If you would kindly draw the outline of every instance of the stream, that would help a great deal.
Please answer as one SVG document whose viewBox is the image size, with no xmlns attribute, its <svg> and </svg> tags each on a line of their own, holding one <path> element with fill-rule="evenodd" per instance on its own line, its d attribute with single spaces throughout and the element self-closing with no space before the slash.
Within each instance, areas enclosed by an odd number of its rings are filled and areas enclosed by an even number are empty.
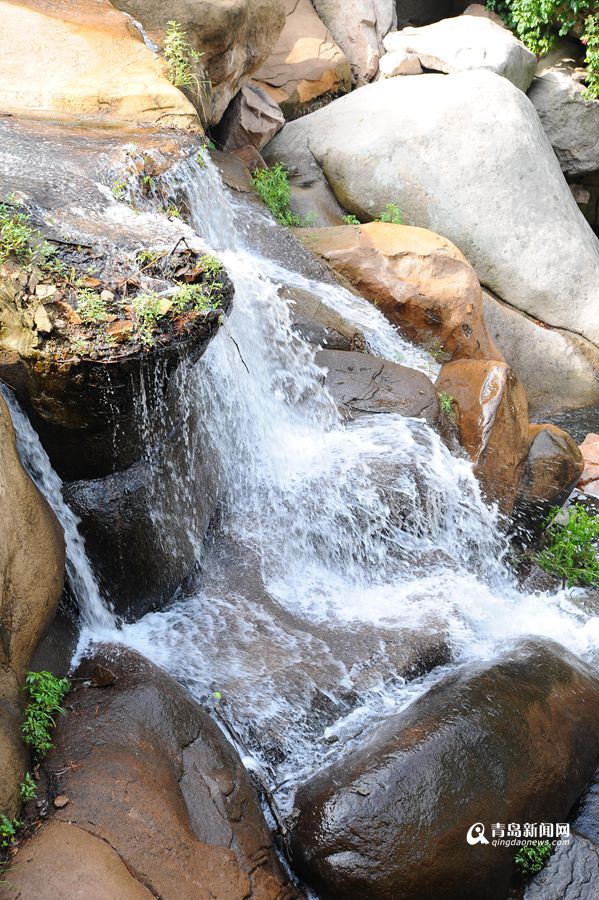
<svg viewBox="0 0 599 900">
<path fill-rule="evenodd" d="M 177 372 L 182 421 L 187 429 L 187 472 L 200 465 L 217 481 L 220 499 L 218 514 L 206 538 L 194 532 L 193 501 L 186 471 L 169 471 L 165 497 L 157 493 L 154 523 L 167 543 L 173 528 L 185 529 L 196 550 L 197 577 L 162 609 L 131 623 L 121 623 L 111 610 L 111 598 L 101 596 L 88 561 L 75 517 L 62 498 L 61 484 L 27 419 L 11 400 L 21 456 L 58 515 L 66 535 L 70 583 L 83 613 L 78 657 L 91 642 L 108 641 L 131 646 L 170 672 L 234 734 L 246 765 L 260 773 L 282 815 L 292 812 L 294 788 L 384 717 L 403 708 L 455 665 L 474 658 L 489 658 L 522 634 L 551 637 L 591 662 L 599 655 L 599 618 L 588 615 L 567 592 L 522 594 L 507 562 L 508 544 L 497 509 L 485 505 L 469 461 L 452 455 L 436 433 L 423 422 L 391 414 L 365 416 L 343 423 L 315 362 L 315 349 L 293 331 L 289 303 L 278 294 L 282 285 L 318 294 L 323 303 L 355 323 L 372 353 L 434 375 L 435 365 L 425 353 L 406 342 L 373 306 L 340 287 L 315 281 L 261 255 L 253 240 L 258 218 L 262 229 L 270 227 L 268 217 L 226 190 L 209 158 L 202 166 L 194 159 L 182 160 L 167 175 L 171 189 L 187 199 L 193 230 L 220 256 L 235 285 L 234 310 L 200 361 Z"/>
</svg>

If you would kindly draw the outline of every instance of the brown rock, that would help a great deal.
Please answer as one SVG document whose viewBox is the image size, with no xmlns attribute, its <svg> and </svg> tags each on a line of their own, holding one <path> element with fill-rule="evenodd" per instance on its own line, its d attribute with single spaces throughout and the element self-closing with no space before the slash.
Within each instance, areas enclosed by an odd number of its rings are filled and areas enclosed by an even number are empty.
<svg viewBox="0 0 599 900">
<path fill-rule="evenodd" d="M 126 17 L 107 0 L 83 0 L 75 4 L 66 4 L 56 0 L 28 0 L 24 2 L 0 3 L 0 67 L 3 73 L 0 88 L 0 106 L 4 111 L 27 113 L 35 112 L 58 113 L 73 117 L 89 116 L 97 118 L 155 124 L 201 130 L 195 109 L 182 93 L 168 81 L 164 62 L 146 47 L 141 36 Z"/>
<path fill-rule="evenodd" d="M 554 642 L 525 641 L 495 661 L 473 663 L 449 675 L 400 713 L 389 718 L 364 742 L 300 787 L 294 802 L 301 814 L 290 844 L 296 870 L 320 896 L 404 900 L 506 900 L 513 871 L 514 848 L 490 844 L 492 823 L 563 822 L 599 760 L 599 680 L 595 671 Z M 467 845 L 467 831 L 478 821 L 486 827 L 489 844 Z"/>
<path fill-rule="evenodd" d="M 583 491 L 599 497 L 599 435 L 590 432 L 585 438 L 579 449 L 582 455 L 584 466 L 578 485 Z"/>
<path fill-rule="evenodd" d="M 58 315 L 64 318 L 68 324 L 76 325 L 80 325 L 84 322 L 82 319 L 73 307 L 69 304 L 63 301 L 58 300 L 54 302 L 54 306 Z"/>
<path fill-rule="evenodd" d="M 45 763 L 59 789 L 71 799 L 67 807 L 56 811 L 52 829 L 74 827 L 116 852 L 128 871 L 154 895 L 169 900 L 191 897 L 236 900 L 250 896 L 262 900 L 285 900 L 296 895 L 279 865 L 253 786 L 238 756 L 209 717 L 171 677 L 134 652 L 118 647 L 104 647 L 75 674 L 85 680 L 101 666 L 116 673 L 115 683 L 100 690 L 79 683 L 69 697 L 69 714 L 58 722 L 54 747 Z M 36 838 L 22 848 L 6 877 L 11 889 L 10 898 L 43 896 L 45 900 L 59 900 L 72 894 L 63 893 L 59 877 L 42 894 L 36 893 L 34 879 L 41 870 Z M 75 884 L 87 881 L 87 886 L 103 882 L 103 854 L 80 854 L 81 843 L 73 838 L 69 844 L 56 845 L 52 870 Z M 26 866 L 18 861 L 32 859 Z M 119 867 L 118 877 L 126 877 Z"/>
<path fill-rule="evenodd" d="M 236 96 L 229 106 L 218 130 L 218 140 L 224 150 L 233 151 L 250 145 L 260 151 L 268 142 L 284 125 L 285 119 L 279 106 L 257 82 L 249 81 Z"/>
<path fill-rule="evenodd" d="M 490 337 L 483 318 L 482 291 L 475 272 L 463 255 L 450 241 L 422 228 L 372 222 L 366 225 L 298 230 L 297 234 L 309 249 L 321 256 L 332 268 L 350 281 L 364 297 L 376 303 L 377 307 L 412 340 L 427 348 L 441 345 L 447 358 L 502 359 Z"/>
<path fill-rule="evenodd" d="M 533 425 L 529 426 L 530 448 L 524 467 L 515 505 L 519 513 L 538 522 L 542 522 L 552 507 L 562 505 L 578 481 L 584 467 L 583 457 L 575 442 L 566 432 L 551 424 Z"/>
<path fill-rule="evenodd" d="M 481 360 L 457 360 L 443 366 L 437 381 L 438 389 L 450 395 L 458 405 L 458 424 L 460 441 L 475 464 L 475 471 L 488 498 L 497 501 L 503 512 L 511 513 L 529 449 L 528 418 L 526 394 L 510 368 L 504 362 Z"/>
<path fill-rule="evenodd" d="M 325 385 L 346 417 L 375 413 L 395 413 L 410 417 L 423 418 L 433 427 L 439 420 L 439 403 L 437 393 L 431 381 L 422 373 L 404 366 L 362 353 L 337 350 L 322 350 L 316 354 L 316 363 L 327 370 Z"/>
<path fill-rule="evenodd" d="M 23 468 L 17 453 L 12 422 L 4 399 L 0 396 L 0 761 L 0 812 L 12 816 L 19 808 L 18 786 L 25 771 L 25 753 L 20 740 L 21 700 L 20 687 L 35 648 L 53 616 L 62 590 L 64 574 L 64 545 L 62 532 L 54 514 Z"/>
<path fill-rule="evenodd" d="M 56 809 L 61 809 L 67 806 L 70 801 L 68 797 L 64 795 L 59 795 L 54 798 L 53 804 Z"/>
<path fill-rule="evenodd" d="M 252 73 L 267 59 L 281 32 L 285 21 L 282 0 L 169 0 L 168 4 L 160 0 L 115 0 L 114 5 L 141 22 L 157 45 L 162 46 L 168 22 L 174 20 L 181 24 L 191 45 L 201 56 L 197 71 L 201 86 L 194 97 L 206 121 L 213 125 L 219 122 L 232 99 Z"/>
<path fill-rule="evenodd" d="M 127 340 L 129 336 L 133 333 L 135 327 L 133 322 L 130 320 L 117 320 L 107 326 L 106 331 L 114 340 L 119 341 Z"/>
<path fill-rule="evenodd" d="M 256 81 L 263 82 L 272 99 L 278 103 L 286 116 L 290 116 L 315 98 L 330 92 L 349 91 L 351 86 L 351 70 L 349 62 L 315 11 L 309 0 L 284 0 L 286 23 L 277 43 L 268 59 L 255 74 Z"/>
<path fill-rule="evenodd" d="M 3 883 L 1 897 L 5 900 L 30 900 L 34 898 L 47 898 L 51 900 L 130 900 L 151 900 L 155 895 L 129 870 L 116 851 L 105 841 L 89 833 L 84 827 L 53 821 L 38 831 L 17 856 Z M 57 866 L 57 860 L 63 861 L 68 864 Z"/>
</svg>

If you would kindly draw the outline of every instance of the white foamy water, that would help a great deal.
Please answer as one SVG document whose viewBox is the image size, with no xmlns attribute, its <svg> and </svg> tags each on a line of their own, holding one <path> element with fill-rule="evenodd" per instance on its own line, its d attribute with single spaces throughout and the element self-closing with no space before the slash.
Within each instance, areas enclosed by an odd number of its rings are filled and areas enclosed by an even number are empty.
<svg viewBox="0 0 599 900">
<path fill-rule="evenodd" d="M 291 807 L 294 786 L 380 717 L 403 707 L 458 661 L 491 656 L 505 643 L 528 633 L 553 638 L 589 659 L 599 649 L 599 620 L 582 612 L 566 594 L 521 594 L 505 560 L 507 548 L 497 510 L 484 504 L 469 462 L 453 456 L 426 423 L 394 415 L 366 416 L 344 425 L 323 385 L 323 371 L 315 364 L 315 350 L 294 333 L 289 303 L 279 293 L 284 285 L 312 292 L 362 331 L 372 352 L 434 373 L 430 359 L 403 339 L 375 308 L 343 289 L 298 275 L 252 252 L 251 218 L 225 191 L 213 165 L 187 161 L 170 174 L 171 186 L 188 196 L 195 232 L 219 253 L 237 289 L 232 314 L 197 365 L 181 373 L 182 416 L 195 409 L 194 466 L 207 459 L 218 476 L 221 499 L 217 529 L 198 555 L 202 570 L 197 589 L 163 610 L 117 630 L 93 612 L 97 598 L 81 593 L 86 625 L 82 642 L 109 637 L 137 649 L 172 673 L 201 701 L 218 707 L 286 811 Z M 425 650 L 436 666 L 431 674 L 409 680 L 414 664 Z M 189 478 L 179 486 L 189 493 Z"/>
</svg>

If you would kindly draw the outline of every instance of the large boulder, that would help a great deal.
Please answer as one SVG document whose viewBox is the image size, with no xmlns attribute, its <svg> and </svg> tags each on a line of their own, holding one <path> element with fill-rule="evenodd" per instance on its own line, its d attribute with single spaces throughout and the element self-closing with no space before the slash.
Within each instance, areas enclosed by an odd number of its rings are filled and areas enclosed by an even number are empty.
<svg viewBox="0 0 599 900">
<path fill-rule="evenodd" d="M 581 452 L 584 464 L 584 467 L 581 473 L 578 485 L 585 492 L 595 496 L 599 497 L 599 434 L 588 433 L 579 448 Z"/>
<path fill-rule="evenodd" d="M 191 46 L 200 56 L 197 72 L 199 91 L 195 91 L 196 99 L 207 122 L 214 125 L 219 122 L 231 100 L 250 76 L 265 60 L 276 43 L 285 22 L 282 0 L 171 0 L 166 4 L 160 0 L 115 0 L 114 5 L 142 23 L 156 45 L 162 46 L 169 21 L 174 20 L 181 25 Z"/>
<path fill-rule="evenodd" d="M 487 332 L 483 316 L 481 287 L 475 272 L 460 251 L 449 241 L 424 229 L 377 222 L 359 226 L 302 229 L 297 232 L 307 247 L 320 256 L 338 273 L 342 275 L 365 297 L 370 300 L 410 339 L 426 348 L 441 351 L 446 359 L 465 358 L 502 358 Z"/>
<path fill-rule="evenodd" d="M 232 900 L 250 896 L 267 900 L 296 897 L 278 862 L 255 790 L 239 756 L 210 718 L 170 676 L 134 652 L 108 645 L 84 662 L 76 674 L 76 687 L 70 695 L 68 715 L 60 720 L 55 735 L 55 747 L 43 763 L 48 780 L 48 802 L 58 793 L 70 799 L 45 829 L 21 849 L 4 880 L 2 898 L 43 897 L 47 900 L 78 896 L 76 888 L 87 878 L 87 889 L 109 877 L 121 892 L 109 896 L 159 896 L 169 900 L 183 897 L 215 897 Z M 45 867 L 51 849 L 54 855 L 51 867 Z"/>
<path fill-rule="evenodd" d="M 551 424 L 530 425 L 529 432 L 530 445 L 515 503 L 516 512 L 533 523 L 541 524 L 553 507 L 560 506 L 564 503 L 580 478 L 584 465 L 582 454 L 572 437 L 561 429 Z"/>
<path fill-rule="evenodd" d="M 503 362 L 483 360 L 459 360 L 443 365 L 436 383 L 437 388 L 452 398 L 458 409 L 458 426 L 460 441 L 475 465 L 475 471 L 488 498 L 497 501 L 504 512 L 511 513 L 529 449 L 527 400 L 524 390 L 510 368 Z"/>
<path fill-rule="evenodd" d="M 586 98 L 586 89 L 580 78 L 579 60 L 576 45 L 572 46 L 572 42 L 563 42 L 549 57 L 540 61 L 537 73 L 528 95 L 534 105 L 563 170 L 568 176 L 581 176 L 599 170 L 599 101 Z"/>
<path fill-rule="evenodd" d="M 536 56 L 509 31 L 490 19 L 478 16 L 467 15 L 450 18 L 419 28 L 408 27 L 398 32 L 390 32 L 385 38 L 383 43 L 387 52 L 400 51 L 417 55 L 423 67 L 439 72 L 452 73 L 474 69 L 485 69 L 496 73 L 508 79 L 523 91 L 528 89 L 534 76 L 537 63 Z"/>
<path fill-rule="evenodd" d="M 15 434 L 5 400 L 0 395 L 0 761 L 0 812 L 11 817 L 19 810 L 18 786 L 26 768 L 25 752 L 20 739 L 20 727 L 22 719 L 20 690 L 34 650 L 53 617 L 63 586 L 65 556 L 63 535 L 55 515 L 22 466 L 16 450 Z"/>
<path fill-rule="evenodd" d="M 145 44 L 141 35 L 126 16 L 116 10 L 108 0 L 83 0 L 75 4 L 66 4 L 53 0 L 28 0 L 28 2 L 0 2 L 0 106 L 4 112 L 28 114 L 39 113 L 120 121 L 201 130 L 196 111 L 189 101 L 166 77 L 166 66 Z"/>
<path fill-rule="evenodd" d="M 376 218 L 389 202 L 397 204 L 409 224 L 429 228 L 453 241 L 474 267 L 481 281 L 507 302 L 549 324 L 579 333 L 594 343 L 599 343 L 599 242 L 577 207 L 532 104 L 525 95 L 506 79 L 487 71 L 470 71 L 453 75 L 387 79 L 364 87 L 287 126 L 265 149 L 266 159 L 286 162 L 314 180 L 318 178 L 320 166 L 341 205 L 362 219 Z"/>
<path fill-rule="evenodd" d="M 218 130 L 218 140 L 224 151 L 233 151 L 250 145 L 260 151 L 284 125 L 285 119 L 279 106 L 257 82 L 250 81 L 245 84 L 229 106 Z"/>
<path fill-rule="evenodd" d="M 396 15 L 395 0 L 347 0 L 342 4 L 332 0 L 314 0 L 314 5 L 318 13 L 347 57 L 351 64 L 355 79 L 359 84 L 371 81 L 377 73 L 379 60 L 383 51 L 382 42 L 384 37 L 396 23 Z"/>
<path fill-rule="evenodd" d="M 527 640 L 495 661 L 472 663 L 447 676 L 403 712 L 391 717 L 362 743 L 301 786 L 294 801 L 300 816 L 290 844 L 297 872 L 322 896 L 427 900 L 439 896 L 449 900 L 506 900 L 512 875 L 514 847 L 491 845 L 491 824 L 564 821 L 599 760 L 599 681 L 595 671 L 555 643 Z M 465 837 L 475 822 L 486 826 L 488 843 L 469 846 Z"/>
<path fill-rule="evenodd" d="M 568 409 L 573 409 L 593 405 L 599 401 L 599 352 L 595 345 L 573 333 L 548 327 L 501 301 L 487 291 L 483 291 L 484 320 L 490 336 L 526 390 L 531 416 L 544 416 Z"/>
<path fill-rule="evenodd" d="M 316 363 L 326 370 L 325 385 L 346 417 L 353 418 L 360 415 L 376 413 L 393 413 L 426 420 L 429 425 L 434 426 L 439 423 L 439 402 L 434 386 L 426 375 L 410 368 L 359 352 L 327 349 L 316 353 Z"/>
<path fill-rule="evenodd" d="M 285 26 L 271 54 L 255 74 L 257 80 L 263 82 L 273 99 L 279 104 L 286 116 L 290 116 L 305 108 L 310 102 L 323 95 L 340 91 L 348 91 L 351 86 L 351 70 L 348 60 L 325 25 L 317 15 L 309 0 L 284 0 L 286 19 Z"/>
</svg>

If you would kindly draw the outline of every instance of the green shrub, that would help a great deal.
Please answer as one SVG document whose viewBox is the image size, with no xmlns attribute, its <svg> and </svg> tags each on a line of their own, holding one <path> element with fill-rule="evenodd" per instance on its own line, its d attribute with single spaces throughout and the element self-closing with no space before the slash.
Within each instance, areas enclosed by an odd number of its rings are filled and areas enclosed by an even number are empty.
<svg viewBox="0 0 599 900">
<path fill-rule="evenodd" d="M 29 695 L 29 701 L 25 709 L 25 715 L 22 731 L 24 742 L 31 747 L 34 754 L 39 757 L 44 755 L 53 746 L 50 738 L 51 730 L 55 725 L 54 714 L 66 714 L 60 704 L 71 686 L 67 678 L 58 678 L 51 673 L 46 671 L 28 673 L 25 680 L 25 688 Z"/>
<path fill-rule="evenodd" d="M 99 293 L 88 289 L 83 289 L 78 291 L 77 296 L 77 312 L 85 323 L 98 323 L 104 321 L 107 314 L 107 308 L 105 302 Z"/>
<path fill-rule="evenodd" d="M 402 214 L 398 207 L 393 203 L 388 203 L 385 207 L 378 220 L 374 220 L 384 223 L 388 223 L 400 225 L 404 224 L 404 222 Z"/>
<path fill-rule="evenodd" d="M 454 399 L 449 393 L 442 391 L 439 394 L 439 402 L 441 410 L 450 423 L 454 423 L 456 418 L 454 406 Z"/>
<path fill-rule="evenodd" d="M 12 846 L 15 842 L 18 829 L 22 826 L 22 822 L 16 819 L 11 820 L 5 814 L 0 814 L 0 848 L 6 849 Z"/>
<path fill-rule="evenodd" d="M 552 846 L 550 842 L 543 842 L 536 844 L 532 844 L 520 847 L 515 856 L 514 861 L 521 875 L 525 877 L 529 877 L 536 874 L 544 868 L 548 861 L 552 851 Z"/>
<path fill-rule="evenodd" d="M 201 54 L 194 50 L 186 39 L 186 33 L 178 22 L 172 20 L 167 23 L 167 29 L 163 46 L 163 54 L 166 61 L 168 78 L 175 87 L 182 88 L 191 88 L 195 85 L 199 92 L 199 82 L 193 71 L 193 64 L 201 59 Z"/>
<path fill-rule="evenodd" d="M 290 208 L 290 189 L 288 172 L 282 163 L 278 163 L 271 168 L 257 169 L 253 172 L 253 179 L 254 185 L 260 197 L 279 224 L 287 226 L 298 226 L 302 224 L 301 218 L 295 215 Z"/>
<path fill-rule="evenodd" d="M 19 788 L 21 800 L 25 802 L 35 799 L 37 796 L 37 785 L 31 774 L 29 772 L 25 774 L 24 779 Z"/>
<path fill-rule="evenodd" d="M 348 214 L 342 217 L 342 223 L 350 225 L 361 225 L 360 221 L 354 214 Z"/>
<path fill-rule="evenodd" d="M 33 262 L 47 263 L 56 251 L 31 225 L 27 211 L 9 203 L 0 203 L 0 264 L 5 263 L 11 255 L 20 263 L 25 266 Z"/>
<path fill-rule="evenodd" d="M 576 585 L 599 585 L 599 560 L 597 544 L 599 537 L 599 516 L 591 516 L 582 505 L 577 504 L 568 510 L 566 521 L 562 524 L 562 510 L 554 509 L 548 518 L 545 528 L 548 544 L 537 556 L 537 562 L 545 571 L 561 578 L 564 586 L 572 587 Z"/>
<path fill-rule="evenodd" d="M 564 36 L 576 28 L 580 29 L 581 39 L 586 46 L 586 62 L 588 73 L 587 97 L 599 97 L 599 11 L 595 0 L 487 0 L 487 6 L 501 15 L 508 25 L 529 48 L 538 54 L 545 54 L 555 43 L 558 36 Z"/>
</svg>

